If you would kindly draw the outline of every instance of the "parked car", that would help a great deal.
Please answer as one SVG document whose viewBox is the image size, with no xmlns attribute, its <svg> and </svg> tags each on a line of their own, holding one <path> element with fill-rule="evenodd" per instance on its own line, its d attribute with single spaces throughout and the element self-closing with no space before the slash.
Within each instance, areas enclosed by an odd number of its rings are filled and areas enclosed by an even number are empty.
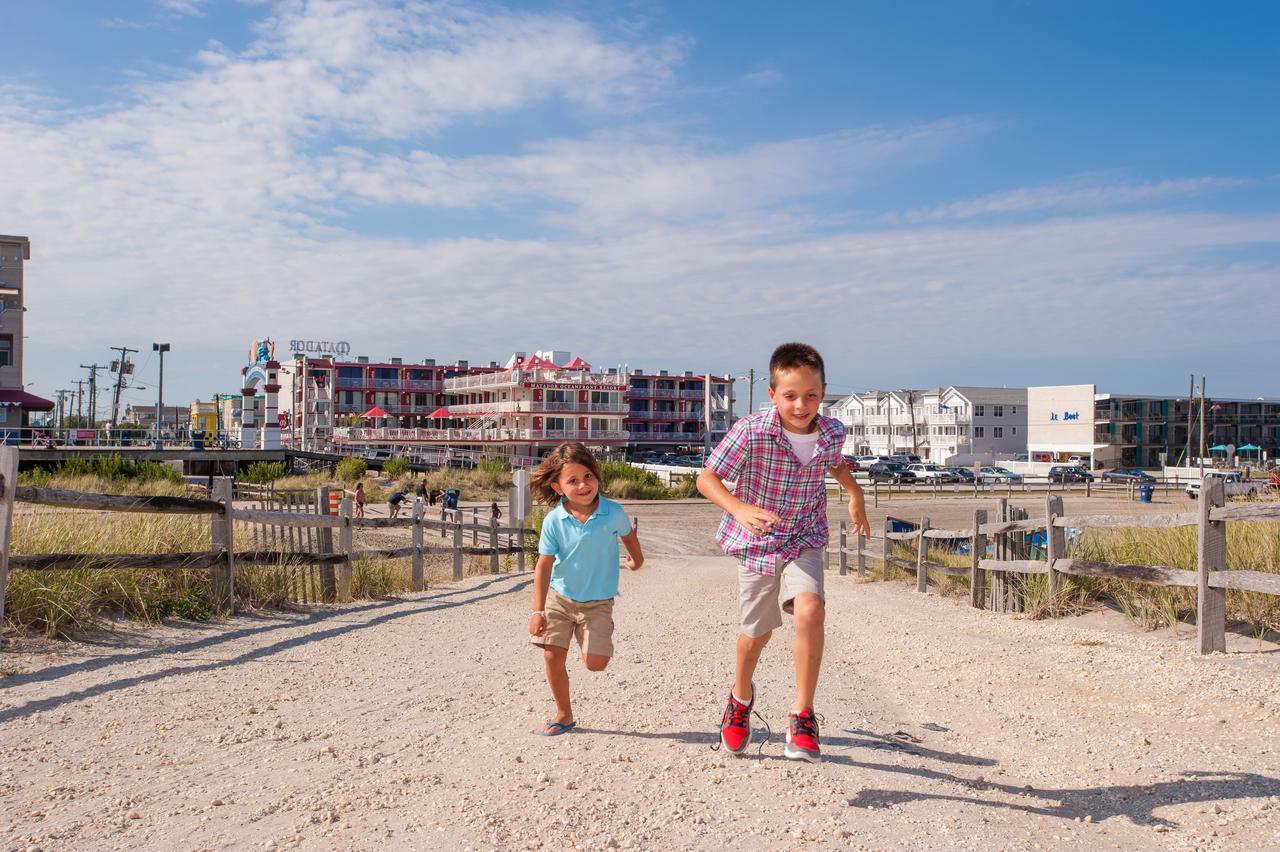
<svg viewBox="0 0 1280 852">
<path fill-rule="evenodd" d="M 892 462 L 882 462 L 871 465 L 868 469 L 868 476 L 871 482 L 905 483 L 912 483 L 916 481 L 916 475 L 900 463 Z"/>
<path fill-rule="evenodd" d="M 1019 483 L 1023 481 L 1022 476 L 999 466 L 981 466 L 978 472 L 978 476 L 981 482 L 988 483 L 998 482 Z"/>
<path fill-rule="evenodd" d="M 890 457 L 881 455 L 864 455 L 855 457 L 859 464 L 862 470 L 866 470 L 873 464 L 894 461 Z"/>
<path fill-rule="evenodd" d="M 851 471 L 856 471 L 861 470 L 860 463 L 858 457 L 850 455 L 844 455 L 843 459 L 847 467 Z"/>
<path fill-rule="evenodd" d="M 1204 478 L 1214 477 L 1221 478 L 1223 482 L 1224 496 L 1228 498 L 1237 497 L 1254 498 L 1269 484 L 1265 481 L 1251 480 L 1245 481 L 1239 471 L 1215 471 L 1204 472 Z M 1196 481 L 1188 482 L 1185 491 L 1193 499 L 1198 498 L 1201 489 L 1202 481 Z"/>
<path fill-rule="evenodd" d="M 1048 476 L 1049 482 L 1067 483 L 1076 482 L 1088 482 L 1093 480 L 1093 476 L 1081 466 L 1055 466 L 1050 469 Z"/>
<path fill-rule="evenodd" d="M 1101 475 L 1102 482 L 1123 482 L 1152 483 L 1156 481 L 1155 477 L 1145 471 L 1135 468 L 1116 468 Z"/>
<path fill-rule="evenodd" d="M 927 481 L 950 482 L 958 481 L 955 476 L 946 469 L 936 464 L 926 463 L 909 464 L 907 469 L 914 473 L 917 480 Z"/>
<path fill-rule="evenodd" d="M 971 484 L 975 481 L 976 476 L 972 470 L 962 467 L 948 467 L 944 469 L 955 477 L 954 481 Z"/>
</svg>

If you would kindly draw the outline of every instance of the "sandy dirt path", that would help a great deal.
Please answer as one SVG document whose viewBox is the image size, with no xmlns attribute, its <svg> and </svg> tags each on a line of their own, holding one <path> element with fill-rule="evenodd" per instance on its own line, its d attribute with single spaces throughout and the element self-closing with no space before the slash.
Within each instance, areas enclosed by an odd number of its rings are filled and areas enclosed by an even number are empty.
<svg viewBox="0 0 1280 852">
<path fill-rule="evenodd" d="M 972 610 L 955 599 L 828 575 L 828 649 L 820 694 L 825 762 L 815 767 L 781 759 L 781 735 L 791 697 L 789 623 L 766 651 L 758 679 L 759 708 L 775 735 L 739 759 L 711 749 L 729 680 L 736 623 L 733 563 L 714 555 L 711 506 L 633 506 L 650 559 L 641 572 L 625 575 L 616 613 L 618 657 L 603 674 L 570 669 L 580 730 L 554 739 L 532 734 L 551 709 L 539 652 L 526 645 L 530 574 L 475 578 L 395 600 L 129 632 L 101 641 L 4 652 L 0 692 L 0 849 L 473 848 L 954 848 L 1274 849 L 1280 842 L 1280 657 L 1272 646 L 1239 639 L 1230 655 L 1199 658 L 1187 636 L 1140 634 L 1115 617 L 1090 616 L 1050 623 Z"/>
</svg>

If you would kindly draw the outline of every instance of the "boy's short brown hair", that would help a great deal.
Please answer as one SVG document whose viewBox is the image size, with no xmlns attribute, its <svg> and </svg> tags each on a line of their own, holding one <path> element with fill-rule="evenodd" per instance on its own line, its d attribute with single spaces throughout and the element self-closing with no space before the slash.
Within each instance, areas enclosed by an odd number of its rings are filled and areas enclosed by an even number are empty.
<svg viewBox="0 0 1280 852">
<path fill-rule="evenodd" d="M 552 482 L 557 482 L 562 469 L 568 462 L 582 465 L 590 470 L 602 489 L 601 474 L 597 461 L 589 450 L 580 442 L 564 442 L 559 445 L 545 457 L 531 476 L 530 485 L 533 496 L 537 502 L 553 506 L 559 503 L 560 497 L 551 486 Z"/>
<path fill-rule="evenodd" d="M 814 347 L 803 343 L 793 342 L 783 344 L 777 347 L 772 354 L 769 365 L 770 383 L 770 388 L 776 388 L 776 380 L 778 372 L 795 369 L 799 367 L 807 367 L 817 372 L 825 386 L 825 367 L 822 357 Z"/>
</svg>

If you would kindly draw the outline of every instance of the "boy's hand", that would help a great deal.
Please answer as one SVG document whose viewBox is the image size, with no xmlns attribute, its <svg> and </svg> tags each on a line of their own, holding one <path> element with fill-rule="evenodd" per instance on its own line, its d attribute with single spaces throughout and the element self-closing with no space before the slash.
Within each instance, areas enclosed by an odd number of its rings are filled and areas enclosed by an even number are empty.
<svg viewBox="0 0 1280 852">
<path fill-rule="evenodd" d="M 547 625 L 545 616 L 540 613 L 533 613 L 531 617 L 529 625 L 529 634 L 532 636 L 541 636 L 545 633 Z"/>
<path fill-rule="evenodd" d="M 871 536 L 870 526 L 863 506 L 851 503 L 849 509 L 851 519 L 855 532 L 859 533 L 865 538 L 869 539 Z"/>
<path fill-rule="evenodd" d="M 739 524 L 756 535 L 766 535 L 780 519 L 777 515 L 762 508 L 751 505 L 744 502 L 738 507 L 733 510 L 732 515 Z"/>
<path fill-rule="evenodd" d="M 638 560 L 627 554 L 623 561 L 623 566 L 632 571 L 636 571 L 643 565 L 644 561 L 642 556 Z"/>
</svg>

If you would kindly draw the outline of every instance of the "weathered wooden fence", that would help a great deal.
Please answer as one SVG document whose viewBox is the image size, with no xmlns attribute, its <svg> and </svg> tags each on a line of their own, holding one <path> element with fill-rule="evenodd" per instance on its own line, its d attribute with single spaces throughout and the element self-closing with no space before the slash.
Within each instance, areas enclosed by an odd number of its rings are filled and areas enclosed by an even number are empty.
<svg viewBox="0 0 1280 852">
<path fill-rule="evenodd" d="M 259 507 L 236 506 L 231 479 L 215 478 L 211 499 L 159 496 L 117 496 L 38 487 L 15 487 L 17 451 L 0 446 L 0 622 L 4 614 L 4 600 L 9 570 L 124 569 L 179 570 L 211 570 L 212 605 L 220 614 L 233 612 L 236 567 L 261 564 L 295 572 L 290 589 L 306 602 L 351 600 L 352 562 L 364 558 L 411 558 L 411 587 L 418 592 L 427 588 L 422 557 L 433 552 L 452 555 L 452 579 L 463 579 L 465 555 L 488 555 L 490 573 L 500 573 L 502 555 L 514 555 L 516 571 L 525 571 L 526 543 L 533 532 L 523 520 L 516 526 L 499 526 L 496 521 L 467 523 L 461 510 L 443 510 L 440 520 L 425 518 L 421 500 L 413 502 L 406 516 L 394 518 L 354 518 L 352 500 L 341 500 L 337 515 L 327 514 L 328 496 L 323 488 L 315 495 L 282 495 L 258 499 Z M 9 542 L 14 501 L 81 510 L 140 513 L 210 515 L 211 521 L 210 549 L 192 552 L 140 553 L 70 553 L 10 554 Z M 354 549 L 353 528 L 408 528 L 412 541 L 405 547 Z M 438 530 L 447 543 L 426 544 L 426 532 Z"/>
<path fill-rule="evenodd" d="M 1045 515 L 1030 519 L 1002 502 L 999 519 L 988 521 L 988 510 L 975 510 L 972 527 L 961 529 L 934 529 L 924 517 L 914 531 L 892 532 L 887 521 L 885 531 L 877 538 L 881 551 L 873 553 L 859 534 L 850 547 L 848 521 L 841 523 L 835 549 L 827 554 L 838 557 L 840 574 L 847 574 L 851 558 L 858 575 L 866 575 L 866 559 L 881 561 L 887 579 L 897 567 L 915 574 L 917 591 L 926 592 L 929 572 L 969 579 L 971 606 L 1016 611 L 1021 605 L 1018 583 L 1030 575 L 1047 575 L 1051 606 L 1065 576 L 1098 577 L 1161 586 L 1177 586 L 1197 589 L 1197 635 L 1199 652 L 1225 651 L 1227 588 L 1280 596 L 1280 573 L 1228 569 L 1226 524 L 1232 521 L 1280 521 L 1280 503 L 1249 503 L 1226 506 L 1221 480 L 1211 477 L 1205 479 L 1195 512 L 1145 515 L 1067 515 L 1060 495 L 1047 495 Z M 1069 557 L 1066 545 L 1066 531 L 1094 528 L 1173 528 L 1194 526 L 1197 530 L 1197 569 L 1193 571 L 1164 566 L 1111 563 Z M 966 540 L 971 564 L 966 568 L 929 560 L 930 544 L 939 540 Z M 916 542 L 916 557 L 913 561 L 893 554 L 895 542 Z M 1027 547 L 1025 532 L 1045 531 L 1044 548 Z M 1034 550 L 1042 550 L 1043 558 L 1035 558 Z"/>
</svg>

